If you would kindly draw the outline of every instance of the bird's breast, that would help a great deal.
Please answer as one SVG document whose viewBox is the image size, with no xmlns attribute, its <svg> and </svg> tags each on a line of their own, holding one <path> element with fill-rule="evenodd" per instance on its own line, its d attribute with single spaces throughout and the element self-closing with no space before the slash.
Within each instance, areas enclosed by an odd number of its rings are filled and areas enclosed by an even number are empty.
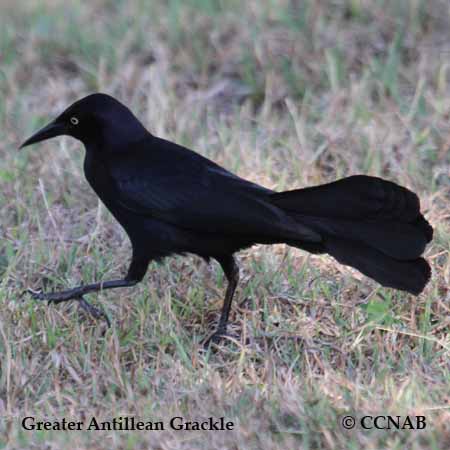
<svg viewBox="0 0 450 450">
<path fill-rule="evenodd" d="M 96 193 L 102 200 L 108 196 L 108 190 L 107 172 L 106 168 L 101 162 L 97 160 L 88 152 L 87 153 L 84 162 L 84 170 L 85 176 L 88 182 L 93 189 Z"/>
<path fill-rule="evenodd" d="M 117 199 L 117 192 L 115 192 L 115 187 L 108 170 L 107 166 L 100 160 L 94 157 L 87 151 L 84 163 L 84 168 L 85 176 L 88 182 L 97 195 L 122 226 L 126 227 L 126 214 L 121 212 Z"/>
</svg>

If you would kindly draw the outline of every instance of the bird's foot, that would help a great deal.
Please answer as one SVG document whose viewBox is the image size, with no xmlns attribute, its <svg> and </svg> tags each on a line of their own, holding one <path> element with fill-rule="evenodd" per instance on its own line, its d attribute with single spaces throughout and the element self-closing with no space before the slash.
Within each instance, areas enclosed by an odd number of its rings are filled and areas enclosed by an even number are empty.
<svg viewBox="0 0 450 450">
<path fill-rule="evenodd" d="M 71 300 L 77 300 L 80 308 L 96 319 L 103 318 L 106 322 L 109 328 L 111 327 L 111 323 L 108 317 L 104 311 L 92 305 L 75 289 L 65 291 L 55 292 L 47 292 L 35 291 L 28 288 L 28 292 L 34 300 L 45 301 L 49 302 L 47 304 L 53 303 L 57 304 L 63 302 Z"/>
<path fill-rule="evenodd" d="M 111 326 L 111 323 L 106 313 L 101 309 L 92 305 L 88 302 L 82 296 L 78 299 L 79 301 L 79 306 L 85 311 L 96 319 L 98 319 L 103 318 L 107 324 L 108 328 L 112 327 Z"/>
<path fill-rule="evenodd" d="M 218 329 L 204 341 L 203 346 L 204 350 L 208 350 L 212 344 L 216 345 L 214 346 L 219 346 L 219 345 L 227 335 L 226 329 Z"/>
<path fill-rule="evenodd" d="M 48 301 L 50 303 L 58 303 L 74 299 L 78 299 L 82 296 L 74 291 L 76 290 L 70 290 L 55 292 L 48 292 L 36 291 L 29 289 L 26 291 L 31 295 L 34 300 L 44 301 Z"/>
</svg>

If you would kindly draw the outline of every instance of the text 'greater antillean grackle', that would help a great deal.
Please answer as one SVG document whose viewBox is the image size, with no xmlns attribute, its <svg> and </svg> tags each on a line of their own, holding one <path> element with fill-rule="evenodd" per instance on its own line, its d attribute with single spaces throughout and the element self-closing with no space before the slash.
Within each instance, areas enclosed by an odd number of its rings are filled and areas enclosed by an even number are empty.
<svg viewBox="0 0 450 450">
<path fill-rule="evenodd" d="M 428 242 L 432 239 L 433 229 L 420 212 L 420 204 L 417 195 L 403 187 L 379 178 L 360 175 L 346 178 L 324 185 L 278 193 L 243 179 L 189 149 L 150 134 L 128 108 L 115 99 L 105 94 L 92 94 L 74 103 L 48 125 L 23 143 L 22 147 L 61 135 L 68 135 L 80 140 L 86 148 L 84 171 L 90 185 L 128 234 L 133 248 L 132 260 L 125 278 L 80 286 L 66 291 L 48 293 L 32 292 L 33 298 L 57 302 L 77 299 L 85 309 L 98 316 L 99 312 L 82 298 L 86 294 L 104 289 L 133 286 L 143 279 L 150 261 L 173 254 L 194 253 L 206 259 L 213 258 L 219 262 L 228 280 L 224 303 L 214 340 L 225 334 L 232 300 L 239 278 L 239 271 L 233 253 L 258 243 L 265 244 L 284 243 L 314 253 L 328 253 L 341 263 L 351 266 L 385 286 L 420 294 L 430 277 L 430 266 L 421 256 Z"/>
</svg>

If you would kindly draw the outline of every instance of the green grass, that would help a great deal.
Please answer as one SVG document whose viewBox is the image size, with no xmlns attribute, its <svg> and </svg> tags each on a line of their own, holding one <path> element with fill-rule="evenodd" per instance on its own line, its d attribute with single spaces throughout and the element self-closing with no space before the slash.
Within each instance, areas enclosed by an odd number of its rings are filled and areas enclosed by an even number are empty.
<svg viewBox="0 0 450 450">
<path fill-rule="evenodd" d="M 5 0 L 0 5 L 0 340 L 0 448 L 305 449 L 444 449 L 450 438 L 449 294 L 450 206 L 450 143 L 449 12 L 442 1 L 343 0 L 338 2 L 273 0 L 267 1 L 157 0 L 66 2 L 51 0 L 16 2 Z M 126 270 L 131 250 L 126 236 L 88 187 L 82 175 L 83 151 L 79 143 L 65 137 L 17 153 L 18 144 L 74 100 L 99 89 L 114 95 L 130 106 L 153 133 L 185 144 L 249 179 L 280 190 L 317 184 L 358 173 L 382 176 L 418 191 L 424 212 L 435 228 L 435 238 L 426 255 L 433 267 L 433 279 L 419 298 L 387 289 L 324 256 L 312 256 L 284 246 L 256 247 L 240 254 L 241 281 L 231 315 L 232 340 L 215 353 L 201 354 L 201 342 L 215 326 L 226 285 L 218 264 L 177 257 L 150 266 L 144 282 L 134 288 L 105 292 L 90 300 L 103 306 L 112 320 L 111 330 L 82 314 L 74 303 L 48 307 L 20 294 L 28 287 L 54 289 L 118 276 Z M 215 416 L 236 422 L 233 432 L 90 432 L 24 431 L 19 424 L 27 414 L 41 419 L 63 417 L 79 420 L 93 416 L 100 420 L 126 414 L 165 423 L 177 414 L 192 420 Z M 426 415 L 427 430 L 344 430 L 340 423 L 343 415 Z"/>
</svg>

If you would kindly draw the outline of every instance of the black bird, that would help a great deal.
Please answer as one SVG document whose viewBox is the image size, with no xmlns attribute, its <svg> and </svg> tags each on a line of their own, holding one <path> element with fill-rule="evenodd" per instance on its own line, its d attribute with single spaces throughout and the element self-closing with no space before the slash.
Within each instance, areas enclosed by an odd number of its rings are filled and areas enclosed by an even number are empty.
<svg viewBox="0 0 450 450">
<path fill-rule="evenodd" d="M 129 109 L 111 96 L 95 93 L 75 102 L 53 121 L 22 144 L 21 148 L 56 136 L 69 135 L 81 141 L 86 149 L 84 171 L 89 184 L 128 234 L 133 252 L 127 275 L 122 279 L 83 285 L 66 291 L 46 293 L 32 292 L 33 298 L 55 302 L 77 299 L 84 308 L 98 317 L 98 311 L 87 303 L 83 295 L 103 289 L 133 286 L 143 279 L 150 261 L 174 254 L 193 253 L 207 260 L 214 258 L 219 262 L 228 280 L 225 298 L 214 341 L 225 334 L 232 300 L 239 278 L 239 270 L 234 257 L 235 252 L 258 243 L 265 244 L 285 243 L 312 253 L 327 253 L 343 264 L 353 267 L 382 285 L 418 294 L 423 290 L 430 277 L 430 266 L 421 256 L 427 244 L 432 239 L 433 229 L 421 213 L 418 195 L 403 187 L 376 177 L 356 175 L 323 185 L 283 192 L 276 192 L 241 178 L 191 150 L 150 134 Z"/>
</svg>

